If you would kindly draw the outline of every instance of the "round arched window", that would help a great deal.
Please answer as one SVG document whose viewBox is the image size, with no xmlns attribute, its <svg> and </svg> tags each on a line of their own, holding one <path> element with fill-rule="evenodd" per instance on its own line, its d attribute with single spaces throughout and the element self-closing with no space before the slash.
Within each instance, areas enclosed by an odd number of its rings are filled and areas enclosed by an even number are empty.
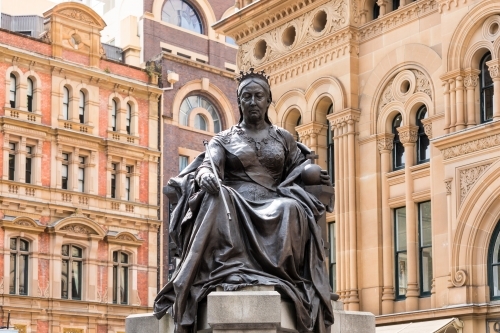
<svg viewBox="0 0 500 333">
<path fill-rule="evenodd" d="M 203 32 L 201 21 L 199 16 L 195 10 L 191 5 L 184 1 L 180 0 L 167 0 L 164 4 L 162 11 L 162 21 L 187 29 L 197 33 L 202 34 Z"/>
<path fill-rule="evenodd" d="M 217 133 L 221 131 L 221 124 L 219 114 L 215 107 L 209 100 L 204 97 L 197 95 L 193 95 L 195 96 L 190 96 L 184 99 L 180 107 L 179 117 L 179 121 L 180 125 L 189 126 L 202 130 L 208 130 L 209 126 L 208 127 L 207 121 L 211 121 L 198 114 L 197 113 L 194 119 L 194 124 L 189 124 L 189 117 L 193 109 L 198 108 L 202 108 L 206 110 L 210 115 L 212 119 L 214 132 Z"/>
</svg>

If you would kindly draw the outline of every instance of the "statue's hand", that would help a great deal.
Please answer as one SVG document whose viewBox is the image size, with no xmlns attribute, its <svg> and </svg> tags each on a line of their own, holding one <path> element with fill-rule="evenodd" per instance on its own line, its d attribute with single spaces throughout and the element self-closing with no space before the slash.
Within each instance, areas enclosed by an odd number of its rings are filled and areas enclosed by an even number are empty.
<svg viewBox="0 0 500 333">
<path fill-rule="evenodd" d="M 321 176 L 320 174 L 321 180 L 321 184 L 324 185 L 328 186 L 332 186 L 331 179 L 329 175 L 328 174 L 327 170 L 321 170 Z"/>
<path fill-rule="evenodd" d="M 220 190 L 216 179 L 214 174 L 210 172 L 207 172 L 201 176 L 199 183 L 199 185 L 202 189 L 211 194 L 217 194 Z"/>
</svg>

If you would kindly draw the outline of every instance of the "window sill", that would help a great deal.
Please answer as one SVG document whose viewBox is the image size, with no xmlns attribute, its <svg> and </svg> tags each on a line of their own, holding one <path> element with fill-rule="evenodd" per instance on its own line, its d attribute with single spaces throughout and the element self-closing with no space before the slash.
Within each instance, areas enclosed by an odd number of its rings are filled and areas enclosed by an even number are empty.
<svg viewBox="0 0 500 333">
<path fill-rule="evenodd" d="M 41 123 L 41 115 L 34 112 L 24 111 L 23 110 L 6 107 L 5 108 L 5 116 L 10 118 L 15 119 L 32 122 L 35 123 Z"/>
<path fill-rule="evenodd" d="M 79 132 L 83 133 L 92 134 L 93 132 L 94 127 L 92 126 L 76 122 L 74 122 L 69 120 L 59 119 L 58 124 L 59 128 L 62 128 L 66 130 L 70 130 L 75 132 Z"/>
<path fill-rule="evenodd" d="M 213 136 L 217 133 L 207 131 L 199 130 L 192 127 L 182 125 L 178 125 L 179 129 L 187 130 L 190 131 L 201 134 L 211 136 Z"/>
<path fill-rule="evenodd" d="M 120 142 L 123 142 L 131 144 L 139 144 L 139 137 L 121 133 L 116 131 L 109 131 L 108 129 L 108 139 Z"/>
</svg>

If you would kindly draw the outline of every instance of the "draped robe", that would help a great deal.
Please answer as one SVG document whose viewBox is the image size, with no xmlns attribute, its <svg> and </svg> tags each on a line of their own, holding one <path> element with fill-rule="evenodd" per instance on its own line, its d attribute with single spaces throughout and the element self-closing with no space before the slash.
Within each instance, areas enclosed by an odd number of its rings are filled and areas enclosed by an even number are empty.
<svg viewBox="0 0 500 333">
<path fill-rule="evenodd" d="M 176 244 L 180 262 L 172 278 L 163 288 L 155 299 L 154 309 L 156 317 L 161 318 L 167 311 L 172 314 L 176 323 L 185 326 L 194 325 L 198 303 L 219 285 L 227 291 L 254 285 L 272 285 L 287 300 L 294 303 L 297 317 L 297 328 L 299 332 L 322 331 L 333 323 L 330 293 L 320 228 L 315 221 L 326 211 L 324 205 L 315 197 L 304 190 L 299 177 L 304 166 L 311 162 L 303 155 L 309 151 L 303 144 L 299 147 L 290 133 L 276 126 L 270 126 L 268 136 L 259 143 L 246 136 L 239 126 L 234 127 L 216 135 L 208 145 L 219 177 L 223 184 L 220 193 L 213 195 L 199 189 L 195 177 L 212 170 L 209 158 L 202 154 L 177 177 L 170 180 L 169 185 L 177 190 L 180 199 L 171 217 L 169 230 L 172 241 Z M 221 195 L 226 197 L 232 219 L 228 220 Z M 241 282 L 236 284 L 226 282 L 227 277 L 237 277 Z"/>
</svg>

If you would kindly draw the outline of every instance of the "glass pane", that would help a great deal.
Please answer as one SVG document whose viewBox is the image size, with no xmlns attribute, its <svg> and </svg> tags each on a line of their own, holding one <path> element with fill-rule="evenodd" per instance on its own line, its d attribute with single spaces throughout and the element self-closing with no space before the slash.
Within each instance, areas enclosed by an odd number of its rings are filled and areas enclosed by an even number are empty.
<svg viewBox="0 0 500 333">
<path fill-rule="evenodd" d="M 207 129 L 207 125 L 205 120 L 200 114 L 196 114 L 194 121 L 194 127 L 197 129 L 206 131 Z"/>
<path fill-rule="evenodd" d="M 62 165 L 62 177 L 67 178 L 68 176 L 68 166 L 66 165 Z"/>
<path fill-rule="evenodd" d="M 9 285 L 9 293 L 11 294 L 15 294 L 16 290 L 15 286 L 16 278 L 16 256 L 15 254 L 11 254 L 10 257 L 10 266 Z"/>
<path fill-rule="evenodd" d="M 120 254 L 121 259 L 121 263 L 128 263 L 128 255 L 123 253 Z"/>
<path fill-rule="evenodd" d="M 483 121 L 487 121 L 492 119 L 493 115 L 493 99 L 494 91 L 493 87 L 488 87 L 483 90 L 484 105 L 483 116 L 484 117 Z"/>
<path fill-rule="evenodd" d="M 22 255 L 21 257 L 20 255 L 19 276 L 19 294 L 22 295 L 27 295 L 27 291 L 28 283 L 27 279 L 28 277 L 28 256 L 26 255 Z"/>
<path fill-rule="evenodd" d="M 28 96 L 32 96 L 33 94 L 33 82 L 29 77 L 27 80 L 27 94 Z"/>
<path fill-rule="evenodd" d="M 188 164 L 188 157 L 184 156 L 179 156 L 179 172 L 180 172 L 186 168 Z"/>
<path fill-rule="evenodd" d="M 423 248 L 422 250 L 421 257 L 422 275 L 421 288 L 421 292 L 425 293 L 429 293 L 431 291 L 432 281 L 432 249 L 433 248 L 429 247 L 427 248 Z"/>
<path fill-rule="evenodd" d="M 431 202 L 429 201 L 425 202 L 419 204 L 420 212 L 420 228 L 421 246 L 432 246 L 432 241 L 431 218 Z"/>
<path fill-rule="evenodd" d="M 201 34 L 202 33 L 201 22 L 197 14 L 191 6 L 185 2 L 181 0 L 169 0 L 165 2 L 162 11 L 162 21 L 164 21 Z"/>
<path fill-rule="evenodd" d="M 500 296 L 500 266 L 498 265 L 496 265 L 492 267 L 492 274 L 493 282 L 492 280 L 493 285 L 489 287 L 493 288 L 493 296 Z"/>
<path fill-rule="evenodd" d="M 394 168 L 398 169 L 399 168 L 403 168 L 405 165 L 405 153 L 403 144 L 402 144 L 398 141 L 394 143 L 393 151 L 394 157 Z"/>
<path fill-rule="evenodd" d="M 402 296 L 406 295 L 407 285 L 407 254 L 405 253 L 398 253 L 397 258 L 397 266 L 396 264 L 397 272 L 397 277 L 398 281 L 397 290 L 397 294 L 398 296 Z"/>
<path fill-rule="evenodd" d="M 484 57 L 483 59 L 481 71 L 483 87 L 487 87 L 488 86 L 493 85 L 493 81 L 490 75 L 488 66 L 487 66 L 486 62 L 490 61 L 492 59 L 491 54 L 490 52 L 489 54 Z"/>
<path fill-rule="evenodd" d="M 117 304 L 117 292 L 118 288 L 117 271 L 118 267 L 117 266 L 113 266 L 113 303 Z"/>
<path fill-rule="evenodd" d="M 82 249 L 78 248 L 79 247 L 72 246 L 72 257 L 81 258 L 82 258 Z"/>
<path fill-rule="evenodd" d="M 115 251 L 113 253 L 113 262 L 118 262 L 118 253 L 119 252 Z"/>
<path fill-rule="evenodd" d="M 67 245 L 63 245 L 62 248 L 62 255 L 64 256 L 68 256 L 69 254 L 69 246 Z"/>
<path fill-rule="evenodd" d="M 17 249 L 16 244 L 17 246 L 17 239 L 15 238 L 11 238 L 10 241 L 10 248 L 11 250 L 15 250 Z"/>
<path fill-rule="evenodd" d="M 20 240 L 20 250 L 23 251 L 28 251 L 29 249 L 29 244 L 28 242 L 24 240 Z"/>
<path fill-rule="evenodd" d="M 395 210 L 396 228 L 396 251 L 404 251 L 407 249 L 406 236 L 406 208 L 404 207 Z"/>
<path fill-rule="evenodd" d="M 128 302 L 128 290 L 127 292 L 128 286 L 128 267 L 122 267 L 120 271 L 120 300 L 122 304 L 124 304 Z"/>
<path fill-rule="evenodd" d="M 78 261 L 74 261 L 72 264 L 72 282 L 71 280 L 72 286 L 72 299 L 81 299 L 81 272 L 82 262 Z"/>
<path fill-rule="evenodd" d="M 500 263 L 500 234 L 499 234 L 496 239 L 493 251 L 493 255 L 492 264 Z"/>
<path fill-rule="evenodd" d="M 330 264 L 330 279 L 331 283 L 332 291 L 334 294 L 336 291 L 336 264 Z"/>
<path fill-rule="evenodd" d="M 61 297 L 67 299 L 68 297 L 68 282 L 69 284 L 68 277 L 69 260 L 64 260 L 62 261 L 61 280 Z"/>
<path fill-rule="evenodd" d="M 424 133 L 419 135 L 418 142 L 418 156 L 419 162 L 424 161 L 426 161 L 430 159 L 430 150 L 429 148 L 430 142 L 426 134 Z"/>
</svg>

